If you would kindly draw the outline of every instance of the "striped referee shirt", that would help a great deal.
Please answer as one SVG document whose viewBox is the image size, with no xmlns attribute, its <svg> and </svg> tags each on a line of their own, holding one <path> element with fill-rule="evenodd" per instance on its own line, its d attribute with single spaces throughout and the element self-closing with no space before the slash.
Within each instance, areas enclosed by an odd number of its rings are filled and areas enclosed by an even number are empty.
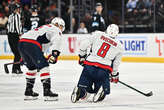
<svg viewBox="0 0 164 110">
<path fill-rule="evenodd" d="M 22 27 L 21 18 L 19 13 L 12 13 L 9 17 L 7 26 L 8 32 L 9 33 L 14 33 L 21 34 L 22 32 Z"/>
</svg>

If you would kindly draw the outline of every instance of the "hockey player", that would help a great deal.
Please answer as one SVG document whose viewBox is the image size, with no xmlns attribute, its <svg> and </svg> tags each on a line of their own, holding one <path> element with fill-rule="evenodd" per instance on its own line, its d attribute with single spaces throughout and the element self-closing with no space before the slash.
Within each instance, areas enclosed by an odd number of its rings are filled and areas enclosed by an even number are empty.
<svg viewBox="0 0 164 110">
<path fill-rule="evenodd" d="M 57 61 L 57 59 L 60 54 L 60 48 L 62 37 L 62 32 L 64 31 L 65 27 L 65 23 L 63 20 L 63 19 L 56 17 L 51 22 L 51 24 L 41 26 L 41 27 L 31 30 L 21 36 L 21 38 L 19 42 L 19 50 L 24 61 L 29 71 L 26 74 L 26 84 L 25 97 L 26 95 L 25 100 L 30 100 L 37 99 L 37 98 L 39 94 L 33 91 L 33 89 L 35 81 L 35 77 L 38 70 L 39 70 L 42 84 L 43 84 L 43 95 L 45 98 L 45 100 L 57 100 L 58 96 L 58 94 L 52 92 L 51 89 L 51 83 L 50 76 L 49 63 L 55 64 Z M 49 55 L 48 60 L 43 56 L 44 52 L 49 48 L 50 48 L 52 53 Z"/>
<path fill-rule="evenodd" d="M 31 15 L 26 17 L 25 20 L 24 27 L 26 32 L 27 31 L 28 31 L 32 29 L 35 29 L 45 24 L 45 22 L 44 17 L 39 15 L 38 10 L 38 6 L 36 5 L 32 5 L 31 10 Z"/>
<path fill-rule="evenodd" d="M 80 77 L 77 87 L 75 87 L 71 96 L 71 101 L 74 103 L 80 100 L 81 99 L 87 99 L 92 92 L 94 94 L 93 101 L 94 102 L 102 101 L 105 97 L 106 95 L 110 93 L 110 81 L 116 83 L 117 83 L 119 79 L 118 67 L 120 63 L 123 51 L 123 47 L 121 43 L 117 40 L 115 39 L 119 32 L 119 29 L 117 25 L 113 24 L 112 24 L 110 25 L 109 25 L 106 31 L 106 33 L 101 31 L 93 33 L 93 34 L 90 38 L 85 40 L 81 42 L 79 55 L 80 59 L 79 60 L 79 64 L 84 66 L 83 70 Z M 87 48 L 91 46 L 92 51 L 88 56 L 87 54 Z M 94 86 L 94 88 L 91 87 Z"/>
</svg>

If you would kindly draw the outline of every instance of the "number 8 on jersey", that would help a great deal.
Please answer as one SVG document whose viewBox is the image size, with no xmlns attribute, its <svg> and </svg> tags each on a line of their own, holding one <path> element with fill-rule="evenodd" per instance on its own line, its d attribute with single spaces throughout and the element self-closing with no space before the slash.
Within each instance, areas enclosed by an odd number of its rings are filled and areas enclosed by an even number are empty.
<svg viewBox="0 0 164 110">
<path fill-rule="evenodd" d="M 109 44 L 104 42 L 101 46 L 97 53 L 97 55 L 103 58 L 105 57 L 110 47 L 110 45 Z"/>
</svg>

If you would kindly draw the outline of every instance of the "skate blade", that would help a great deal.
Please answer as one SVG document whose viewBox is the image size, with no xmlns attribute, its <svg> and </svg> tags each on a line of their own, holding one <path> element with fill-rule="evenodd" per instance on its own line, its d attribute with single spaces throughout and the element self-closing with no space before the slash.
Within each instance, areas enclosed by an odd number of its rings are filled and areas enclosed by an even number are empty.
<svg viewBox="0 0 164 110">
<path fill-rule="evenodd" d="M 37 100 L 38 98 L 38 97 L 26 96 L 25 96 L 24 100 L 27 101 L 33 100 Z"/>
<path fill-rule="evenodd" d="M 22 77 L 24 75 L 22 74 L 12 74 L 12 77 Z"/>
<path fill-rule="evenodd" d="M 44 101 L 58 101 L 58 97 L 50 97 L 46 96 L 48 97 L 44 97 Z"/>
<path fill-rule="evenodd" d="M 77 102 L 77 95 L 78 87 L 75 87 L 71 96 L 71 100 L 73 103 Z"/>
<path fill-rule="evenodd" d="M 94 95 L 93 100 L 93 102 L 98 102 L 98 100 L 100 97 L 103 91 L 103 88 L 101 87 L 98 92 L 98 93 Z"/>
</svg>

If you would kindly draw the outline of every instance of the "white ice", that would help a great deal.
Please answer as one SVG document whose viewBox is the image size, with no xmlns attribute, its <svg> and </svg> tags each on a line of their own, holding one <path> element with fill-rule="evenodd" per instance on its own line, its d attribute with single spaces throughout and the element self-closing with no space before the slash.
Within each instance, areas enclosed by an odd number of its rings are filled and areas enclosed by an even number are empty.
<svg viewBox="0 0 164 110">
<path fill-rule="evenodd" d="M 153 91 L 154 95 L 150 97 L 146 97 L 140 94 L 135 91 L 128 88 L 121 84 L 111 84 L 111 94 L 107 96 L 103 102 L 95 103 L 90 102 L 92 101 L 84 102 L 72 103 L 70 100 L 71 93 L 79 78 L 80 74 L 82 70 L 82 67 L 78 65 L 77 61 L 58 61 L 58 63 L 50 66 L 51 70 L 52 86 L 52 90 L 59 94 L 59 100 L 51 102 L 43 102 L 42 87 L 39 75 L 37 77 L 36 83 L 34 89 L 35 91 L 40 93 L 39 100 L 31 101 L 23 101 L 24 97 L 25 83 L 25 75 L 19 75 L 5 74 L 3 67 L 3 63 L 13 62 L 10 60 L 0 60 L 0 110 L 164 110 L 164 64 L 154 63 L 122 63 L 120 66 L 120 80 L 144 92 Z M 26 67 L 23 67 L 23 70 L 26 71 Z M 9 66 L 10 70 L 11 72 L 11 66 Z"/>
</svg>

